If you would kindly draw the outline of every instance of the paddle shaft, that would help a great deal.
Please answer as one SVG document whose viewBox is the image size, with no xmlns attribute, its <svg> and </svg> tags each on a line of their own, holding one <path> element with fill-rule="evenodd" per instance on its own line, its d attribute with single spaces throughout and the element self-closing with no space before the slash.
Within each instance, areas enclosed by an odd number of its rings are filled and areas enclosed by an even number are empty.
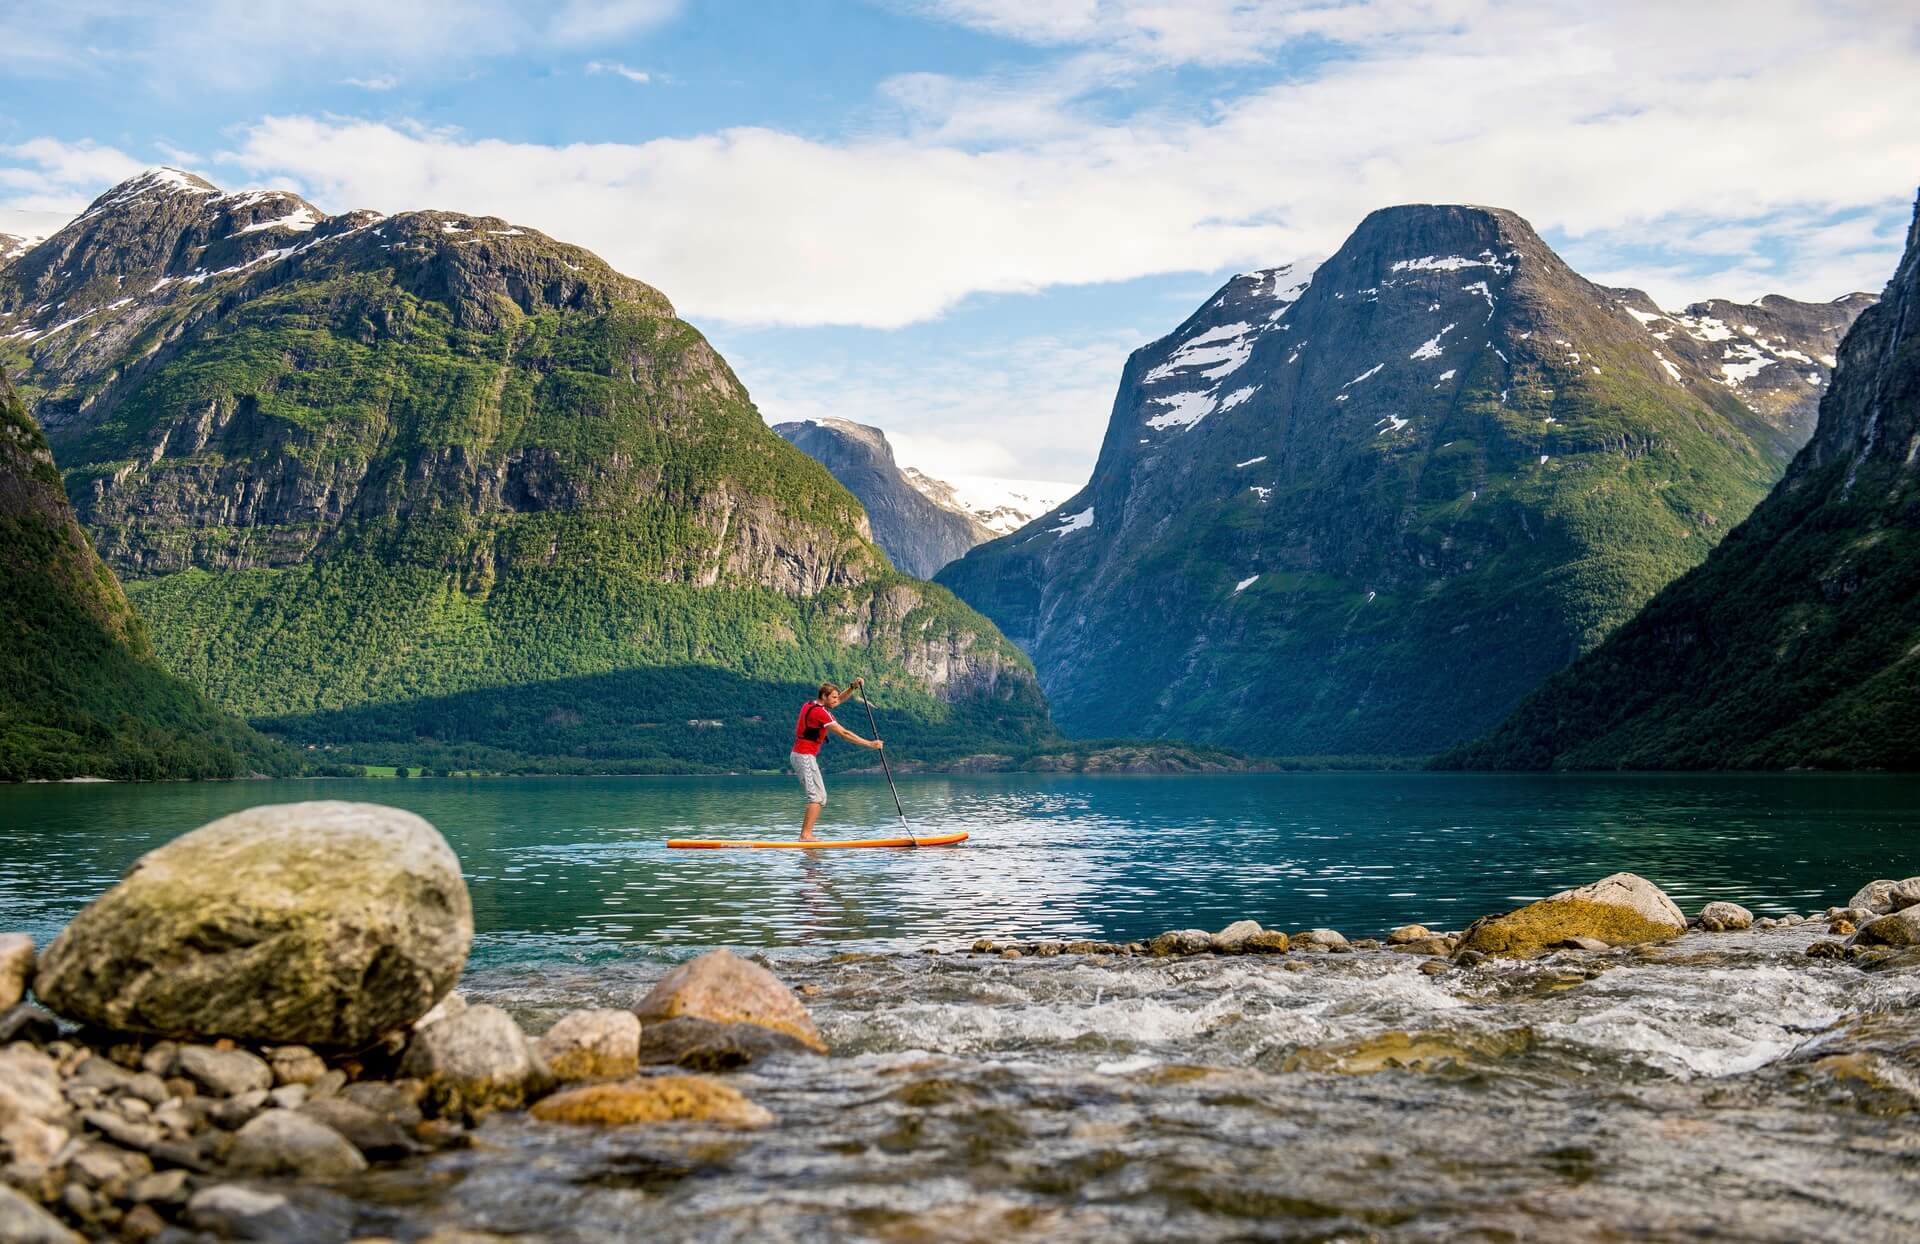
<svg viewBox="0 0 1920 1244">
<path fill-rule="evenodd" d="M 916 846 L 920 845 L 918 839 L 904 813 L 904 809 L 891 773 L 890 763 L 886 753 L 886 748 L 880 748 L 884 771 L 891 791 L 895 800 L 897 812 L 903 826 Z M 877 724 L 871 704 L 865 695 L 863 685 L 859 692 L 861 701 L 868 713 L 870 722 L 870 729 L 875 739 L 879 738 Z"/>
</svg>

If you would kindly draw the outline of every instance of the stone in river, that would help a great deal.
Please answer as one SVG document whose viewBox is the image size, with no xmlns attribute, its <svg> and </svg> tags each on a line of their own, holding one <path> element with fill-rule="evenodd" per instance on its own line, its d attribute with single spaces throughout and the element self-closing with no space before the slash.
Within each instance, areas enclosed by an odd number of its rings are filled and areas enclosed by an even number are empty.
<svg viewBox="0 0 1920 1244">
<path fill-rule="evenodd" d="M 1402 945 L 1426 940 L 1434 936 L 1431 930 L 1420 924 L 1410 924 L 1396 928 L 1389 933 L 1386 940 L 1391 944 Z"/>
<path fill-rule="evenodd" d="M 1389 948 L 1400 953 L 1434 956 L 1443 956 L 1450 955 L 1456 946 L 1453 940 L 1445 937 L 1431 936 L 1426 938 L 1396 943 Z"/>
<path fill-rule="evenodd" d="M 740 1127 L 761 1127 L 773 1122 L 773 1115 L 726 1084 L 700 1076 L 669 1075 L 623 1082 L 591 1085 L 565 1090 L 536 1103 L 531 1113 L 543 1121 L 581 1124 L 616 1125 L 665 1122 L 678 1120 L 708 1122 Z"/>
<path fill-rule="evenodd" d="M 353 1174 L 368 1168 L 365 1158 L 344 1136 L 314 1118 L 292 1110 L 270 1108 L 247 1123 L 236 1133 L 226 1163 L 238 1173 L 266 1176 L 289 1176 L 308 1179 L 329 1179 Z"/>
<path fill-rule="evenodd" d="M 414 814 L 367 803 L 312 802 L 253 808 L 212 822 L 142 856 L 119 883 L 80 912 L 42 956 L 34 988 L 50 1007 L 63 1015 L 111 1029 L 185 1038 L 217 1036 L 310 1045 L 359 1046 L 420 1016 L 451 989 L 463 968 L 473 936 L 471 905 L 456 857 L 436 829 Z"/>
<path fill-rule="evenodd" d="M 1243 952 L 1257 954 L 1286 954 L 1290 948 L 1291 940 L 1285 932 L 1264 929 L 1245 940 L 1242 947 Z"/>
<path fill-rule="evenodd" d="M 1263 931 L 1258 923 L 1250 919 L 1244 919 L 1232 923 L 1211 937 L 1211 948 L 1218 953 L 1229 954 L 1243 953 L 1249 940 Z"/>
<path fill-rule="evenodd" d="M 221 1183 L 200 1189 L 188 1200 L 187 1217 L 194 1227 L 223 1239 L 302 1244 L 338 1244 L 349 1238 L 353 1212 L 351 1205 L 342 1198 L 314 1189 L 271 1189 L 240 1183 Z"/>
<path fill-rule="evenodd" d="M 1152 939 L 1148 944 L 1149 953 L 1157 956 L 1204 954 L 1213 950 L 1213 935 L 1202 929 L 1187 929 L 1166 932 Z"/>
<path fill-rule="evenodd" d="M 1854 895 L 1847 906 L 1874 915 L 1883 915 L 1920 903 L 1920 877 L 1911 877 L 1904 880 L 1880 879 L 1870 882 Z M 1854 923 L 1863 923 L 1856 919 Z"/>
<path fill-rule="evenodd" d="M 637 1072 L 642 1025 L 631 1011 L 594 1008 L 567 1013 L 535 1045 L 555 1078 L 564 1082 L 629 1077 Z"/>
<path fill-rule="evenodd" d="M 1669 940 L 1685 931 L 1687 920 L 1670 898 L 1651 882 L 1632 873 L 1617 873 L 1592 884 L 1563 892 L 1506 913 L 1477 920 L 1465 931 L 1460 949 L 1509 958 L 1531 958 L 1559 942 L 1578 937 L 1592 938 L 1613 946 Z"/>
<path fill-rule="evenodd" d="M 83 1237 L 70 1229 L 40 1206 L 0 1182 L 0 1239 L 12 1244 L 84 1244 Z"/>
<path fill-rule="evenodd" d="M 795 1037 L 757 1025 L 738 1023 L 725 1024 L 688 1017 L 647 1024 L 641 1030 L 638 1051 L 639 1062 L 650 1065 L 673 1064 L 703 1072 L 728 1071 L 761 1058 L 784 1053 L 816 1057 L 818 1052 Z"/>
<path fill-rule="evenodd" d="M 211 1096 L 234 1097 L 257 1091 L 264 1093 L 274 1086 L 273 1068 L 264 1060 L 243 1050 L 223 1050 L 207 1046 L 182 1046 L 174 1057 L 173 1072 L 186 1077 Z"/>
<path fill-rule="evenodd" d="M 1710 932 L 1738 931 L 1752 928 L 1754 923 L 1753 913 L 1741 905 L 1724 901 L 1715 901 L 1707 904 L 1701 911 L 1699 916 L 1701 928 Z"/>
<path fill-rule="evenodd" d="M 71 1114 L 62 1088 L 59 1067 L 52 1058 L 30 1047 L 15 1044 L 0 1049 L 0 1128 L 18 1119 L 32 1119 L 55 1124 L 63 1123 Z"/>
<path fill-rule="evenodd" d="M 1291 940 L 1294 948 L 1303 950 L 1314 949 L 1325 951 L 1342 951 L 1350 949 L 1350 943 L 1342 934 L 1335 930 L 1324 928 L 1313 928 L 1294 934 Z"/>
<path fill-rule="evenodd" d="M 0 935 L 0 1011 L 4 1011 L 20 1003 L 32 981 L 35 962 L 35 942 L 26 934 L 6 933 Z"/>
<path fill-rule="evenodd" d="M 397 1159 L 420 1151 L 422 1147 L 394 1120 L 366 1106 L 342 1097 L 309 1100 L 299 1107 L 299 1112 L 340 1134 L 365 1156 L 377 1159 Z"/>
<path fill-rule="evenodd" d="M 821 1054 L 829 1051 L 814 1022 L 796 996 L 768 970 L 722 949 L 711 951 L 673 969 L 634 1008 L 643 1025 L 687 1015 L 720 1023 L 750 1023 L 788 1034 Z"/>
<path fill-rule="evenodd" d="M 1901 947 L 1920 945 L 1920 906 L 1909 906 L 1871 921 L 1860 928 L 1849 941 L 1847 945 Z"/>
<path fill-rule="evenodd" d="M 402 1075 L 423 1080 L 429 1098 L 441 1114 L 460 1113 L 478 1116 L 497 1108 L 516 1109 L 548 1086 L 552 1077 L 529 1040 L 505 1011 L 493 1005 L 477 1005 L 416 1031 L 399 1066 Z"/>
<path fill-rule="evenodd" d="M 323 1060 L 310 1048 L 298 1045 L 276 1047 L 267 1051 L 275 1085 L 311 1085 L 325 1075 L 327 1069 Z"/>
</svg>

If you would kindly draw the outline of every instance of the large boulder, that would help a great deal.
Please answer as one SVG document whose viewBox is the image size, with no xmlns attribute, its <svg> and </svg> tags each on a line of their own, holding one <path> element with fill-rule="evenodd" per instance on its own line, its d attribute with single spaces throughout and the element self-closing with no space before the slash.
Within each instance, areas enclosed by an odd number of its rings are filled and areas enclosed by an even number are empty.
<svg viewBox="0 0 1920 1244">
<path fill-rule="evenodd" d="M 1862 926 L 1849 940 L 1848 945 L 1896 947 L 1900 948 L 1920 945 L 1920 905 L 1914 905 L 1877 918 Z"/>
<path fill-rule="evenodd" d="M 475 1005 L 416 1031 L 400 1064 L 400 1074 L 423 1081 L 426 1096 L 438 1113 L 481 1116 L 495 1109 L 517 1109 L 551 1085 L 551 1075 L 528 1038 L 505 1011 L 493 1005 Z"/>
<path fill-rule="evenodd" d="M 671 970 L 634 1009 L 643 1025 L 687 1015 L 720 1023 L 749 1023 L 785 1033 L 821 1054 L 829 1051 L 813 1021 L 796 996 L 768 970 L 722 949 L 709 952 Z"/>
<path fill-rule="evenodd" d="M 19 1003 L 32 982 L 35 963 L 35 942 L 26 934 L 9 933 L 0 935 L 0 1011 L 5 1011 Z"/>
<path fill-rule="evenodd" d="M 555 1078 L 564 1082 L 632 1077 L 638 1070 L 642 1025 L 631 1011 L 595 1009 L 569 1012 L 535 1043 L 538 1051 Z"/>
<path fill-rule="evenodd" d="M 760 1127 L 772 1122 L 774 1116 L 727 1085 L 701 1076 L 669 1075 L 631 1081 L 591 1085 L 565 1090 L 540 1101 L 531 1110 L 532 1115 L 542 1121 L 610 1126 L 676 1121 L 708 1122 L 737 1127 Z"/>
<path fill-rule="evenodd" d="M 1558 943 L 1577 938 L 1592 938 L 1612 946 L 1670 940 L 1686 930 L 1686 917 L 1665 893 L 1647 879 L 1624 871 L 1583 887 L 1568 890 L 1510 912 L 1477 920 L 1465 931 L 1458 950 L 1511 958 L 1532 958 Z"/>
<path fill-rule="evenodd" d="M 474 936 L 470 899 L 454 854 L 434 827 L 412 813 L 376 805 L 328 801 L 257 807 L 217 820 L 144 855 L 116 886 L 80 912 L 43 955 L 34 987 L 42 999 L 63 1015 L 113 1029 L 179 1037 L 210 1036 L 327 1046 L 359 1046 L 426 1013 L 456 983 Z"/>
</svg>

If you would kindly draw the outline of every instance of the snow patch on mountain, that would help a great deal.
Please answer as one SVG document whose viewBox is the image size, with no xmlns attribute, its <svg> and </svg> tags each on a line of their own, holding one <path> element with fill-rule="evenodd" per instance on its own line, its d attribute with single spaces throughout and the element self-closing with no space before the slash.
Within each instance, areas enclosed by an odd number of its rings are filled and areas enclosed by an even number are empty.
<svg viewBox="0 0 1920 1244">
<path fill-rule="evenodd" d="M 997 535 L 1011 534 L 1058 507 L 1078 490 L 1078 485 L 1053 481 L 966 475 L 935 478 L 913 467 L 901 468 L 908 482 L 937 505 L 967 513 Z"/>
</svg>

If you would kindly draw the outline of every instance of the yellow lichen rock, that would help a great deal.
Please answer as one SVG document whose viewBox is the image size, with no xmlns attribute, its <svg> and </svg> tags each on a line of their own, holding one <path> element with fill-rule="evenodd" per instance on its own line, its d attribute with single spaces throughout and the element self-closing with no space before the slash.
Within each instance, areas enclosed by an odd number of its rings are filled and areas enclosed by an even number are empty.
<svg viewBox="0 0 1920 1244">
<path fill-rule="evenodd" d="M 1458 949 L 1511 958 L 1531 958 L 1564 940 L 1583 937 L 1597 939 L 1613 946 L 1669 940 L 1686 930 L 1686 919 L 1674 902 L 1652 883 L 1632 873 L 1617 873 L 1587 886 L 1572 889 L 1506 913 L 1481 918 L 1467 929 Z"/>
<path fill-rule="evenodd" d="M 668 1075 L 613 1083 L 595 1084 L 563 1091 L 536 1102 L 531 1111 L 534 1117 L 549 1122 L 609 1126 L 685 1121 L 709 1122 L 738 1127 L 762 1127 L 775 1121 L 773 1115 L 726 1084 L 703 1076 Z"/>
<path fill-rule="evenodd" d="M 643 1024 L 686 1016 L 722 1023 L 749 1023 L 787 1034 L 822 1054 L 829 1050 L 809 1014 L 793 993 L 768 970 L 722 949 L 703 954 L 668 973 L 634 1009 Z"/>
</svg>

